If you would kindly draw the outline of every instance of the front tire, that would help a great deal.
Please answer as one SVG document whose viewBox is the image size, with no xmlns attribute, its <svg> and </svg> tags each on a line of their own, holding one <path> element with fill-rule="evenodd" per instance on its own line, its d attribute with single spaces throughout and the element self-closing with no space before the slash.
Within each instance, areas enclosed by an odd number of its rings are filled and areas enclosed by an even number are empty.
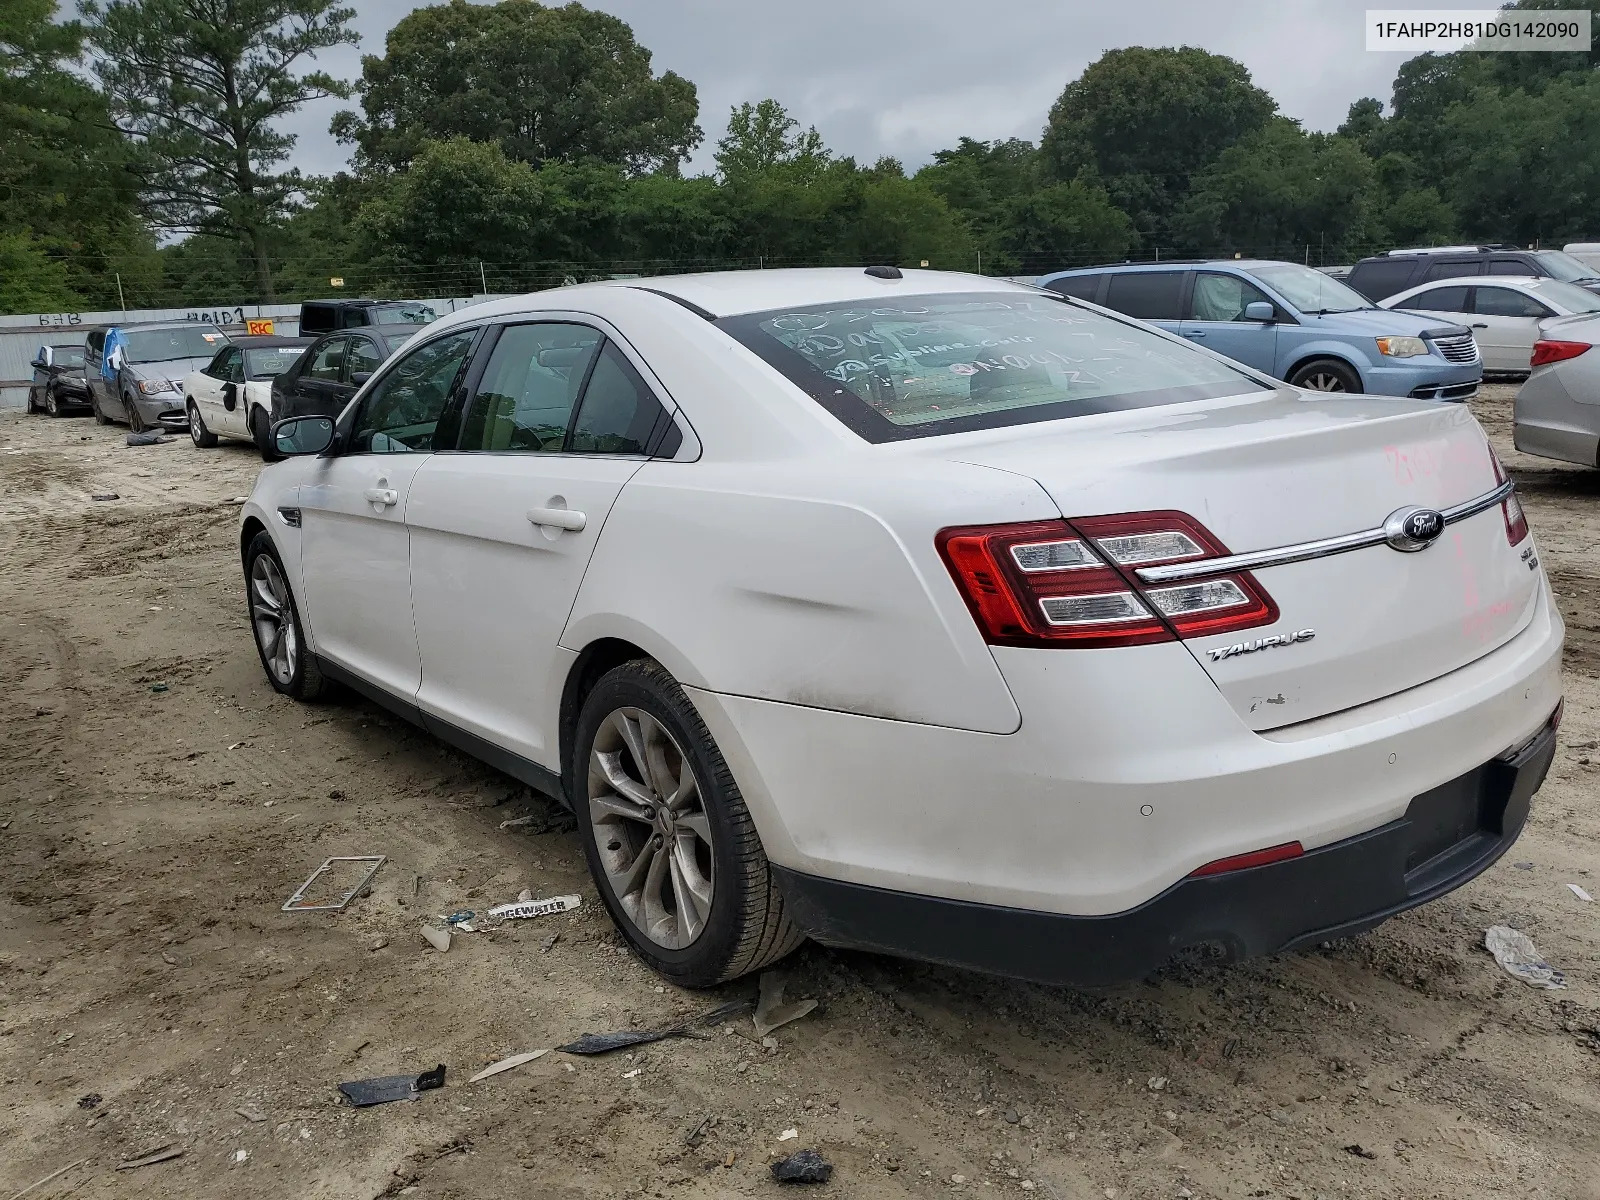
<svg viewBox="0 0 1600 1200">
<path fill-rule="evenodd" d="M 46 413 L 53 418 L 60 418 L 66 415 L 65 407 L 61 402 L 59 394 L 54 388 L 46 391 L 44 408 Z"/>
<path fill-rule="evenodd" d="M 590 870 L 611 917 L 637 954 L 658 973 L 679 987 L 706 987 L 759 970 L 791 952 L 804 938 L 789 918 L 758 834 L 730 770 L 696 710 L 671 675 L 654 660 L 638 658 L 604 674 L 585 699 L 577 724 L 569 785 Z"/>
<path fill-rule="evenodd" d="M 249 421 L 251 435 L 264 462 L 278 462 L 280 457 L 273 452 L 270 441 L 270 423 L 264 409 L 258 406 L 252 410 Z"/>
<path fill-rule="evenodd" d="M 276 691 L 306 703 L 318 699 L 326 689 L 326 681 L 309 649 L 287 574 L 270 536 L 264 531 L 257 534 L 248 546 L 245 557 L 245 575 L 249 613 L 258 654 L 269 682 Z"/>
<path fill-rule="evenodd" d="M 146 433 L 146 426 L 141 413 L 136 403 L 132 398 L 124 397 L 124 405 L 127 413 L 130 430 L 135 433 Z"/>
<path fill-rule="evenodd" d="M 1331 392 L 1360 393 L 1362 389 L 1359 377 L 1347 364 L 1335 359 L 1317 359 L 1307 363 L 1298 369 L 1288 381 L 1294 386 L 1312 390 Z"/>
<path fill-rule="evenodd" d="M 200 449 L 213 448 L 218 444 L 218 437 L 207 429 L 196 403 L 191 397 L 187 403 L 187 414 L 189 431 L 195 447 Z"/>
</svg>

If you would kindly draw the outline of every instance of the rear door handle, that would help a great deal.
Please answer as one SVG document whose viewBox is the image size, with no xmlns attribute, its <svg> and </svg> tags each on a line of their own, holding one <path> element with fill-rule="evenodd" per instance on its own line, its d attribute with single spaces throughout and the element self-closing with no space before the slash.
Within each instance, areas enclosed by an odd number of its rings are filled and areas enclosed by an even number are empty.
<svg viewBox="0 0 1600 1200">
<path fill-rule="evenodd" d="M 372 487 L 365 490 L 363 494 L 365 499 L 371 503 L 387 507 L 395 505 L 398 501 L 398 491 L 393 489 L 377 487 Z"/>
<path fill-rule="evenodd" d="M 572 532 L 582 531 L 586 526 L 586 514 L 580 511 L 561 508 L 535 508 L 527 511 L 527 520 L 536 525 L 556 528 Z"/>
</svg>

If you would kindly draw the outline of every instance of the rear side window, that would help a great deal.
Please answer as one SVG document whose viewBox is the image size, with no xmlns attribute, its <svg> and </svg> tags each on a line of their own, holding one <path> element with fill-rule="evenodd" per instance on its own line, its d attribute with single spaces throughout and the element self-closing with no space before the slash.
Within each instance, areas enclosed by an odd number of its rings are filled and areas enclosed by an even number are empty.
<svg viewBox="0 0 1600 1200">
<path fill-rule="evenodd" d="M 332 332 L 335 328 L 335 310 L 330 306 L 314 304 L 303 304 L 301 311 L 299 332 L 304 335 Z"/>
<path fill-rule="evenodd" d="M 571 434 L 569 449 L 575 453 L 644 454 L 659 423 L 665 419 L 665 413 L 634 367 L 613 343 L 607 342 L 593 368 Z"/>
<path fill-rule="evenodd" d="M 770 364 L 861 437 L 878 442 L 1007 426 L 1261 391 L 1264 386 L 1222 362 L 1157 333 L 1043 293 L 992 292 L 899 297 L 891 301 L 802 307 L 720 319 L 716 324 Z"/>
<path fill-rule="evenodd" d="M 1370 300 L 1381 300 L 1404 290 L 1410 283 L 1416 265 L 1413 259 L 1381 259 L 1356 264 L 1346 282 Z"/>
<path fill-rule="evenodd" d="M 1488 273 L 1492 275 L 1531 276 L 1547 274 L 1535 264 L 1511 259 L 1494 259 L 1488 263 Z"/>
<path fill-rule="evenodd" d="M 1481 273 L 1483 263 L 1479 260 L 1447 260 L 1431 262 L 1422 277 L 1422 283 L 1440 279 L 1475 276 Z"/>
<path fill-rule="evenodd" d="M 1468 288 L 1464 286 L 1448 286 L 1428 290 L 1402 303 L 1399 307 L 1449 312 L 1467 312 L 1467 298 Z"/>
<path fill-rule="evenodd" d="M 1133 317 L 1146 320 L 1180 320 L 1180 298 L 1184 272 L 1150 272 L 1111 273 L 1105 302 L 1106 306 Z"/>
<path fill-rule="evenodd" d="M 1061 294 L 1094 302 L 1097 298 L 1103 276 L 1098 274 L 1091 274 L 1057 279 L 1045 286 Z"/>
</svg>

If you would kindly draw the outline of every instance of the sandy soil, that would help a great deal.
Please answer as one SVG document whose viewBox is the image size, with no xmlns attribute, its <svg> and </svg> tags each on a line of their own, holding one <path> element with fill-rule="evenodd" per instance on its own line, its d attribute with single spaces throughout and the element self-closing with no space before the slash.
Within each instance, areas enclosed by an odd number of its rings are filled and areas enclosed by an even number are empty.
<svg viewBox="0 0 1600 1200">
<path fill-rule="evenodd" d="M 1091 997 L 809 946 L 788 962 L 789 990 L 822 1003 L 765 1049 L 746 1020 L 710 1035 L 588 1061 L 554 1054 L 477 1085 L 464 1081 L 486 1062 L 592 1031 L 660 1025 L 749 991 L 735 986 L 711 996 L 666 990 L 621 947 L 596 901 L 571 827 L 527 791 L 352 697 L 309 708 L 278 698 L 265 684 L 243 618 L 232 499 L 246 492 L 260 464 L 244 446 L 197 453 L 185 440 L 140 450 L 88 422 L 0 413 L 0 1198 L 75 1163 L 27 1197 L 717 1197 L 771 1194 L 774 1153 L 814 1145 L 838 1168 L 824 1194 L 860 1197 L 1029 1194 L 1066 1200 L 1139 1197 L 1600 1197 L 1600 913 L 1563 886 L 1574 881 L 1600 895 L 1597 856 L 1600 474 L 1516 456 L 1509 447 L 1510 388 L 1496 387 L 1476 405 L 1517 476 L 1569 626 L 1567 712 L 1558 759 L 1518 849 L 1472 885 L 1361 938 L 1278 960 L 1170 971 L 1150 982 Z M 589 898 L 578 912 L 459 938 L 444 956 L 418 938 L 418 917 L 514 899 L 521 889 Z M 282 914 L 278 906 L 326 855 L 388 854 L 369 894 L 341 914 Z M 1481 948 L 1484 927 L 1497 921 L 1522 927 L 1571 980 L 1565 992 L 1537 992 L 1505 976 Z M 338 1103 L 337 1082 L 443 1064 L 450 1083 L 416 1101 L 357 1111 Z M 122 1173 L 118 1163 L 170 1143 L 182 1157 Z"/>
</svg>

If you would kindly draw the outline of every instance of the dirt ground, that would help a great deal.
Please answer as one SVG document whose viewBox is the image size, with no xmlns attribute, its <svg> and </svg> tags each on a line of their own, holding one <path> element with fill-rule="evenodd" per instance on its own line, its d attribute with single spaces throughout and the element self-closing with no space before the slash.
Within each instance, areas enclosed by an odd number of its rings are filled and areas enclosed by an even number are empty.
<svg viewBox="0 0 1600 1200">
<path fill-rule="evenodd" d="M 824 1196 L 1033 1195 L 1064 1200 L 1147 1197 L 1600 1197 L 1600 905 L 1582 903 L 1564 884 L 1597 893 L 1600 474 L 1518 456 L 1510 449 L 1510 387 L 1497 386 L 1475 404 L 1516 477 L 1568 624 L 1566 715 L 1557 760 L 1517 849 L 1474 884 L 1355 940 L 1273 960 L 1180 969 L 1107 994 L 1082 995 L 808 945 L 787 964 L 789 994 L 821 1001 L 765 1048 L 746 1019 L 693 1038 L 589 1060 L 553 1054 L 475 1085 L 465 1080 L 487 1062 L 596 1031 L 659 1026 L 751 992 L 739 984 L 708 996 L 665 988 L 621 947 L 593 893 L 575 833 L 528 791 L 351 696 L 310 708 L 277 697 L 264 681 L 244 618 L 234 522 L 260 463 L 246 446 L 198 452 L 184 439 L 139 450 L 89 421 L 0 416 L 0 1196 L 321 1197 L 727 1197 L 777 1193 L 768 1168 L 778 1153 L 815 1146 L 837 1167 Z M 446 955 L 423 944 L 419 918 L 514 899 L 521 889 L 586 897 L 580 911 L 459 937 Z M 279 906 L 326 855 L 387 854 L 370 892 L 341 914 L 283 914 Z M 1540 992 L 1507 977 L 1481 947 L 1486 925 L 1521 927 L 1569 978 L 1566 991 Z M 356 1110 L 339 1103 L 338 1081 L 428 1068 L 448 1064 L 448 1085 L 413 1102 Z M 168 1144 L 183 1156 L 129 1171 L 117 1165 Z"/>
</svg>

